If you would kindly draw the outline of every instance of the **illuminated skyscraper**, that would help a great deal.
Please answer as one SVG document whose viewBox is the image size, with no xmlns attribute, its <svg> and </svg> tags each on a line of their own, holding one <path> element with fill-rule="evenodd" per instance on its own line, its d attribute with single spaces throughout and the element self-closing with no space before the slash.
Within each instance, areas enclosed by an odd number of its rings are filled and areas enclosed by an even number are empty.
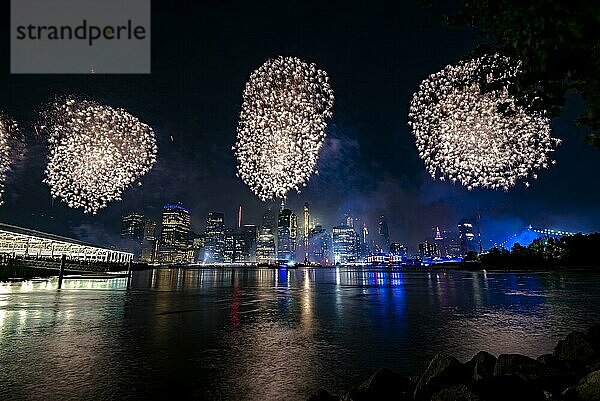
<svg viewBox="0 0 600 401">
<path fill-rule="evenodd" d="M 425 261 L 429 261 L 435 257 L 437 253 L 436 248 L 436 244 L 429 241 L 425 241 L 425 242 L 419 244 L 419 250 L 421 259 Z"/>
<path fill-rule="evenodd" d="M 121 230 L 121 236 L 122 240 L 120 246 L 124 249 L 134 254 L 134 260 L 141 260 L 144 230 L 144 219 L 143 215 L 136 213 L 131 213 L 122 217 Z"/>
<path fill-rule="evenodd" d="M 345 222 L 342 224 L 344 224 L 349 227 L 354 227 L 354 219 L 351 214 L 346 214 L 345 218 Z"/>
<path fill-rule="evenodd" d="M 213 212 L 209 212 L 207 217 L 205 233 L 205 263 L 220 263 L 224 262 L 225 238 L 224 215 L 223 213 Z"/>
<path fill-rule="evenodd" d="M 365 259 L 370 255 L 369 238 L 369 232 L 365 222 L 363 225 L 361 232 L 360 254 L 360 258 L 364 260 Z"/>
<path fill-rule="evenodd" d="M 276 258 L 276 254 L 275 237 L 270 228 L 265 226 L 263 226 L 260 231 L 258 236 L 256 254 L 256 261 L 259 263 L 271 263 L 275 262 Z"/>
<path fill-rule="evenodd" d="M 224 249 L 223 256 L 223 263 L 233 263 L 235 260 L 235 250 L 236 242 L 238 234 L 235 229 L 231 228 L 226 228 L 225 231 Z"/>
<path fill-rule="evenodd" d="M 310 216 L 309 205 L 307 201 L 304 205 L 304 234 L 303 238 L 304 242 L 304 247 L 306 248 L 308 247 L 308 243 L 310 230 Z"/>
<path fill-rule="evenodd" d="M 274 236 L 277 232 L 277 214 L 276 214 L 274 209 L 270 207 L 264 212 L 263 217 L 262 225 L 263 229 L 265 227 L 271 230 L 271 232 Z"/>
<path fill-rule="evenodd" d="M 326 230 L 321 226 L 319 225 L 310 230 L 309 237 L 309 242 L 307 250 L 308 255 L 307 256 L 310 262 L 315 262 L 324 265 L 331 264 L 331 239 Z"/>
<path fill-rule="evenodd" d="M 357 251 L 356 247 L 357 243 L 357 236 L 355 230 L 351 227 L 344 225 L 332 228 L 332 245 L 334 261 L 335 264 L 343 264 L 357 261 Z"/>
<path fill-rule="evenodd" d="M 441 230 L 436 226 L 434 231 L 434 242 L 436 246 L 436 256 L 440 257 L 444 257 L 448 254 L 446 244 L 446 240 L 444 236 L 442 234 Z"/>
<path fill-rule="evenodd" d="M 156 230 L 156 223 L 154 220 L 146 219 L 144 223 L 144 232 L 142 246 L 141 260 L 147 263 L 151 263 L 155 262 L 155 255 L 157 243 Z"/>
<path fill-rule="evenodd" d="M 397 255 L 397 256 L 406 257 L 407 255 L 407 250 L 406 246 L 403 245 L 395 242 L 390 244 L 390 254 Z"/>
<path fill-rule="evenodd" d="M 278 218 L 278 238 L 277 251 L 278 259 L 283 260 L 294 261 L 295 259 L 297 239 L 297 216 L 289 209 L 284 209 L 280 211 Z"/>
<path fill-rule="evenodd" d="M 181 203 L 165 205 L 163 209 L 160 241 L 159 248 L 159 258 L 162 263 L 182 263 L 191 262 L 189 252 L 191 247 L 190 240 L 190 231 L 191 215 L 190 210 L 184 208 Z"/>
<path fill-rule="evenodd" d="M 246 224 L 242 226 L 240 236 L 241 240 L 239 246 L 235 246 L 239 251 L 236 257 L 237 261 L 242 262 L 250 262 L 256 260 L 256 249 L 258 233 L 256 225 Z"/>
<path fill-rule="evenodd" d="M 127 239 L 138 240 L 142 240 L 144 235 L 144 216 L 140 214 L 136 213 L 133 213 L 123 216 L 122 220 L 121 229 L 121 238 Z"/>
<path fill-rule="evenodd" d="M 472 221 L 467 219 L 463 219 L 465 220 L 460 221 L 458 225 L 460 247 L 462 255 L 466 255 L 466 253 L 470 251 L 479 252 L 479 243 L 475 233 L 475 227 Z"/>
</svg>

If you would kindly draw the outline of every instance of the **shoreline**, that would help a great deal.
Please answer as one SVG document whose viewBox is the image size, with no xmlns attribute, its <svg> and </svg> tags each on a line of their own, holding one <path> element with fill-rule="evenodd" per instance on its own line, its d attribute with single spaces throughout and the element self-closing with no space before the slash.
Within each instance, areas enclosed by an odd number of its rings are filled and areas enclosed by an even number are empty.
<svg viewBox="0 0 600 401">
<path fill-rule="evenodd" d="M 461 362 L 453 356 L 441 353 L 434 356 L 425 371 L 416 376 L 401 374 L 386 368 L 381 368 L 357 387 L 352 388 L 339 395 L 333 394 L 322 388 L 309 396 L 308 401 L 366 401 L 370 400 L 393 401 L 504 401 L 514 400 L 543 401 L 600 401 L 600 324 L 596 324 L 585 331 L 573 331 L 556 344 L 553 353 L 541 355 L 535 359 L 521 354 L 503 354 L 495 356 L 485 351 L 480 351 L 466 362 Z"/>
<path fill-rule="evenodd" d="M 136 265 L 132 271 L 138 271 L 179 269 L 192 271 L 234 269 L 254 271 L 273 271 L 286 270 L 290 271 L 307 270 L 334 270 L 340 268 L 355 271 L 392 273 L 390 272 L 425 273 L 471 272 L 492 273 L 528 273 L 583 272 L 600 273 L 600 268 L 595 266 L 550 268 L 532 268 L 528 269 L 512 268 L 501 269 L 496 267 L 490 268 L 466 268 L 455 266 L 451 267 L 436 265 L 426 267 L 404 266 L 353 266 L 309 267 L 305 266 L 293 268 L 272 268 L 253 266 L 166 266 Z M 18 279 L 25 281 L 34 278 L 48 278 L 58 276 L 58 271 L 42 267 L 24 266 L 2 266 L 0 270 L 0 282 L 8 282 Z M 96 272 L 85 269 L 70 268 L 66 271 L 72 274 L 83 274 L 100 273 L 108 271 L 115 272 L 127 271 L 125 266 L 118 269 L 105 269 Z"/>
</svg>

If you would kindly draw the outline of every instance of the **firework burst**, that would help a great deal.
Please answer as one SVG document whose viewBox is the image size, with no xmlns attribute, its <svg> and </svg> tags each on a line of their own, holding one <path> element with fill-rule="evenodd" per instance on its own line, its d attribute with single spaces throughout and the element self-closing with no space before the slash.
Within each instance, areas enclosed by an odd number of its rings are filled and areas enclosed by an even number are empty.
<svg viewBox="0 0 600 401">
<path fill-rule="evenodd" d="M 6 179 L 15 161 L 21 156 L 24 149 L 21 135 L 19 127 L 15 121 L 0 114 L 0 205 L 4 204 L 3 197 L 5 190 Z"/>
<path fill-rule="evenodd" d="M 44 182 L 49 185 L 53 198 L 60 199 L 72 208 L 81 208 L 86 213 L 94 214 L 111 202 L 121 200 L 122 193 L 135 181 L 150 171 L 156 161 L 157 147 L 153 130 L 123 109 L 117 109 L 87 100 L 70 97 L 55 102 L 42 112 L 40 129 L 47 134 L 49 147 L 48 163 L 45 172 L 46 176 Z"/>
<path fill-rule="evenodd" d="M 326 135 L 327 119 L 331 117 L 334 98 L 327 74 L 312 64 L 308 64 L 295 57 L 279 57 L 268 61 L 252 73 L 243 93 L 243 103 L 237 130 L 237 141 L 233 149 L 238 161 L 237 174 L 261 200 L 265 201 L 276 197 L 284 198 L 290 189 L 298 191 L 301 186 L 305 185 L 315 170 L 319 153 Z"/>
<path fill-rule="evenodd" d="M 441 71 L 431 75 L 421 83 L 410 104 L 409 123 L 415 136 L 420 157 L 424 160 L 428 173 L 435 179 L 457 181 L 470 190 L 477 187 L 507 190 L 521 180 L 529 187 L 528 178 L 537 179 L 536 171 L 555 163 L 548 156 L 561 141 L 551 137 L 550 120 L 541 112 L 529 112 L 515 102 L 515 98 L 509 94 L 510 83 L 519 72 L 519 64 L 503 56 L 494 55 L 479 58 L 446 67 Z M 482 90 L 482 86 L 489 86 L 490 90 Z"/>
</svg>

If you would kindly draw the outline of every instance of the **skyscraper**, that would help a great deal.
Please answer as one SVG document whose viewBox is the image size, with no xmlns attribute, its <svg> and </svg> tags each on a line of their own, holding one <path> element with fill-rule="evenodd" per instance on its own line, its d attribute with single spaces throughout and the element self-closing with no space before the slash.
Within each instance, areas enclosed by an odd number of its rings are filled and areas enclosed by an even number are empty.
<svg viewBox="0 0 600 401">
<path fill-rule="evenodd" d="M 310 229 L 310 214 L 309 205 L 307 201 L 304 205 L 304 219 L 303 226 L 304 229 L 303 238 L 305 250 L 308 246 L 308 244 Z"/>
<path fill-rule="evenodd" d="M 235 255 L 237 238 L 238 234 L 235 229 L 229 227 L 225 229 L 223 260 L 224 263 L 233 263 L 235 260 Z"/>
<path fill-rule="evenodd" d="M 181 263 L 192 262 L 189 256 L 190 246 L 190 234 L 191 212 L 180 203 L 165 205 L 163 209 L 161 231 L 159 249 L 159 258 L 162 263 Z"/>
<path fill-rule="evenodd" d="M 390 244 L 390 254 L 395 255 L 402 257 L 406 257 L 407 255 L 407 248 L 403 244 L 394 242 Z"/>
<path fill-rule="evenodd" d="M 135 212 L 122 216 L 121 231 L 120 235 L 122 240 L 120 246 L 130 252 L 134 253 L 134 259 L 137 260 L 141 259 L 144 230 L 144 216 Z"/>
<path fill-rule="evenodd" d="M 289 209 L 282 209 L 279 214 L 278 219 L 278 238 L 277 251 L 278 259 L 282 260 L 293 261 L 295 260 L 297 239 L 297 216 Z"/>
<path fill-rule="evenodd" d="M 357 251 L 356 247 L 357 243 L 357 236 L 354 228 L 344 225 L 337 226 L 332 229 L 332 245 L 334 260 L 335 264 L 343 264 L 357 261 Z"/>
<path fill-rule="evenodd" d="M 144 235 L 144 216 L 140 214 L 136 213 L 131 213 L 122 217 L 121 232 L 121 238 L 127 239 L 138 240 L 142 240 Z"/>
<path fill-rule="evenodd" d="M 276 259 L 276 253 L 275 236 L 269 227 L 263 226 L 260 231 L 258 237 L 256 249 L 256 261 L 259 263 L 274 263 Z"/>
<path fill-rule="evenodd" d="M 246 224 L 242 226 L 240 236 L 243 241 L 243 245 L 238 246 L 240 253 L 238 257 L 238 261 L 243 262 L 250 262 L 256 260 L 256 249 L 258 233 L 256 226 L 251 224 Z"/>
<path fill-rule="evenodd" d="M 379 219 L 378 227 L 379 241 L 379 245 L 382 252 L 389 252 L 390 239 L 388 227 L 386 217 L 382 214 Z"/>
<path fill-rule="evenodd" d="M 422 243 L 419 244 L 419 250 L 421 259 L 425 261 L 429 261 L 435 257 L 437 253 L 436 248 L 436 244 L 426 240 Z"/>
<path fill-rule="evenodd" d="M 462 255 L 466 255 L 466 253 L 470 251 L 479 252 L 479 244 L 476 237 L 475 233 L 475 229 L 474 225 L 472 221 L 468 219 L 464 219 L 459 222 L 458 227 L 460 246 L 461 251 Z"/>
<path fill-rule="evenodd" d="M 331 250 L 331 239 L 325 229 L 321 226 L 317 225 L 310 231 L 307 252 L 309 261 L 319 263 L 323 265 L 327 265 L 331 263 L 331 258 L 330 254 Z"/>
<path fill-rule="evenodd" d="M 207 217 L 205 233 L 205 263 L 220 263 L 224 262 L 225 238 L 224 215 L 223 213 L 213 212 L 209 212 Z"/>
<path fill-rule="evenodd" d="M 224 256 L 224 263 L 244 263 L 252 261 L 254 258 L 254 253 L 253 249 L 256 243 L 256 226 L 252 225 L 244 225 L 241 229 L 227 228 L 225 231 Z"/>
<path fill-rule="evenodd" d="M 262 227 L 266 227 L 266 228 L 270 229 L 272 234 L 275 235 L 277 231 L 277 216 L 273 208 L 269 207 L 263 214 Z"/>
<path fill-rule="evenodd" d="M 445 257 L 448 253 L 446 247 L 446 242 L 445 238 L 442 234 L 441 229 L 437 226 L 436 225 L 434 232 L 434 242 L 436 246 L 436 256 L 439 257 Z"/>
<path fill-rule="evenodd" d="M 156 231 L 156 222 L 150 219 L 146 219 L 144 223 L 144 230 L 142 246 L 141 260 L 147 263 L 151 263 L 155 262 L 155 254 L 157 242 Z"/>
</svg>

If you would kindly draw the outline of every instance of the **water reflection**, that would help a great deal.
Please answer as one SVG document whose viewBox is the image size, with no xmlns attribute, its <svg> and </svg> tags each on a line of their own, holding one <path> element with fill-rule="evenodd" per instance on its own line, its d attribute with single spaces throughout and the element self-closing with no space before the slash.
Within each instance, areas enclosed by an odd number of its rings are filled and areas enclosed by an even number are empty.
<svg viewBox="0 0 600 401">
<path fill-rule="evenodd" d="M 421 367 L 437 351 L 451 352 L 464 360 L 482 348 L 497 354 L 506 351 L 537 355 L 550 350 L 557 339 L 571 329 L 584 327 L 600 318 L 600 277 L 582 272 L 559 273 L 427 272 L 378 269 L 178 269 L 137 272 L 128 291 L 125 280 L 66 280 L 62 290 L 56 290 L 56 281 L 0 284 L 0 380 L 0 395 L 4 399 L 46 399 L 44 389 L 56 388 L 56 398 L 101 400 L 137 398 L 160 399 L 170 395 L 175 387 L 189 399 L 304 399 L 314 388 L 323 387 L 336 391 L 355 385 L 375 369 L 384 365 L 410 374 Z M 56 377 L 68 378 L 57 382 Z"/>
</svg>

